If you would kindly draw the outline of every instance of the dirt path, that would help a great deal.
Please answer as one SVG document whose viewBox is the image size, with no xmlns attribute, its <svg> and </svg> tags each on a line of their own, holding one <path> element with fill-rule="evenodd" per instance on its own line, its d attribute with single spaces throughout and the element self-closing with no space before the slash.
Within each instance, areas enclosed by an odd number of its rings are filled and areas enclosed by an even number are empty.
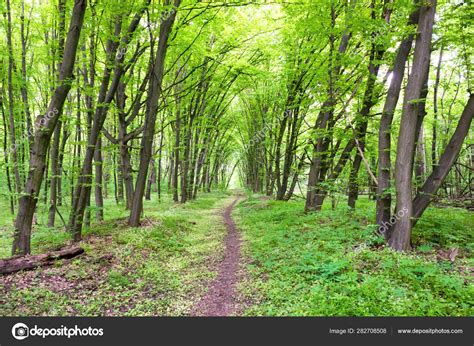
<svg viewBox="0 0 474 346">
<path fill-rule="evenodd" d="M 225 239 L 225 251 L 224 258 L 219 267 L 219 273 L 217 277 L 211 284 L 207 292 L 198 303 L 194 310 L 193 315 L 198 316 L 226 316 L 233 315 L 239 311 L 239 305 L 235 296 L 235 286 L 238 280 L 238 272 L 241 255 L 240 246 L 241 248 L 241 240 L 240 235 L 231 216 L 233 208 L 240 198 L 236 198 L 225 210 L 223 216 L 228 232 Z"/>
</svg>

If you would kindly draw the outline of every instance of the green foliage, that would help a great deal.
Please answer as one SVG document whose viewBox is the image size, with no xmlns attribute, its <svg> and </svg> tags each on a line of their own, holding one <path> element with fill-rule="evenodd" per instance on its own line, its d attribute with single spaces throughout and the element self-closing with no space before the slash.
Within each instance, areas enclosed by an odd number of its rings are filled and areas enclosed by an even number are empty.
<svg viewBox="0 0 474 346">
<path fill-rule="evenodd" d="M 131 283 L 129 279 L 125 276 L 119 272 L 115 270 L 113 270 L 109 272 L 108 281 L 112 286 L 125 287 L 129 286 Z"/>
<path fill-rule="evenodd" d="M 250 198 L 238 207 L 238 220 L 246 241 L 245 252 L 252 260 L 248 267 L 250 278 L 244 283 L 242 290 L 255 304 L 247 310 L 246 315 L 387 316 L 472 316 L 472 299 L 474 291 L 466 264 L 468 260 L 464 258 L 457 259 L 456 264 L 447 266 L 437 262 L 435 257 L 413 253 L 403 255 L 383 246 L 383 239 L 375 234 L 376 226 L 370 225 L 373 209 L 371 202 L 361 199 L 357 210 L 352 212 L 343 207 L 333 210 L 325 209 L 321 212 L 305 215 L 301 212 L 304 204 L 293 201 L 288 202 L 264 201 Z M 472 218 L 464 211 L 448 209 L 431 209 L 421 224 L 414 229 L 415 239 L 430 241 L 437 233 L 451 240 L 450 245 L 467 249 L 472 243 L 472 235 L 468 230 Z M 446 225 L 436 228 L 426 227 L 426 223 L 435 222 L 437 214 L 450 213 L 450 226 Z M 425 243 L 418 251 L 426 253 L 427 247 Z M 448 235 L 459 234 L 456 239 Z M 456 226 L 459 230 L 452 232 Z"/>
<path fill-rule="evenodd" d="M 145 201 L 142 228 L 127 228 L 124 203 L 105 198 L 105 222 L 96 223 L 83 231 L 86 255 L 72 261 L 57 262 L 53 267 L 23 274 L 26 281 L 0 289 L 7 303 L 0 308 L 0 315 L 123 315 L 186 314 L 195 298 L 216 274 L 206 266 L 221 255 L 225 232 L 216 210 L 230 194 L 222 192 L 202 195 L 184 206 L 170 202 L 168 179 L 175 149 L 180 153 L 180 178 L 199 178 L 195 163 L 204 162 L 200 173 L 216 188 L 225 189 L 233 164 L 245 188 L 261 192 L 279 185 L 284 171 L 298 183 L 294 195 L 304 195 L 309 158 L 318 138 L 330 138 L 326 150 L 333 162 L 321 176 L 330 175 L 345 145 L 355 137 L 347 122 L 360 123 L 369 72 L 369 59 L 374 49 L 386 52 L 372 61 L 381 67 L 373 90 L 377 100 L 368 115 L 367 134 L 364 139 L 365 155 L 375 173 L 377 164 L 377 133 L 386 90 L 392 76 L 389 72 L 401 41 L 418 30 L 406 22 L 414 7 L 412 0 L 386 2 L 310 0 L 233 5 L 184 0 L 171 33 L 156 124 L 154 160 L 160 160 L 163 200 Z M 339 203 L 336 209 L 305 215 L 302 202 L 278 203 L 261 195 L 255 198 L 247 191 L 247 200 L 240 205 L 240 223 L 245 234 L 250 276 L 241 289 L 254 303 L 247 314 L 280 315 L 472 315 L 472 283 L 468 276 L 472 264 L 474 219 L 466 210 L 430 208 L 419 222 L 412 237 L 414 252 L 404 255 L 390 251 L 376 231 L 373 202 L 361 198 L 355 211 Z M 1 106 L 0 217 L 0 258 L 10 256 L 14 216 L 8 213 L 9 199 L 19 197 L 13 177 L 13 134 L 18 144 L 20 182 L 29 175 L 29 152 L 23 92 L 28 96 L 31 119 L 45 111 L 57 81 L 57 67 L 60 63 L 60 20 L 56 1 L 12 3 L 12 55 L 4 39 L 0 51 Z M 64 143 L 61 179 L 63 205 L 57 209 L 67 222 L 70 211 L 70 193 L 78 179 L 92 113 L 100 106 L 98 97 L 106 67 L 113 69 L 112 80 L 117 72 L 105 51 L 108 41 L 121 42 L 134 15 L 141 9 L 143 1 L 125 2 L 123 7 L 112 1 L 99 1 L 88 5 L 74 69 L 76 75 L 60 118 Z M 466 99 L 465 90 L 472 88 L 473 8 L 468 2 L 439 1 L 431 60 L 433 66 L 443 50 L 437 104 L 431 89 L 425 100 L 410 100 L 412 104 L 426 103 L 423 129 L 428 168 L 442 151 L 452 134 Z M 155 53 L 161 22 L 169 7 L 152 1 L 127 47 L 120 47 L 119 55 L 125 54 L 124 90 L 128 132 L 141 128 L 148 105 L 146 93 L 140 99 L 140 85 L 148 76 L 150 58 Z M 38 191 L 37 221 L 32 230 L 32 253 L 40 253 L 68 244 L 71 238 L 57 218 L 56 227 L 47 228 L 52 160 L 48 160 L 42 189 Z M 118 195 L 121 145 L 104 137 L 102 143 L 104 196 L 113 185 Z M 450 173 L 440 194 L 446 196 L 462 193 L 460 185 L 470 183 L 471 150 L 468 142 L 459 155 L 457 173 Z M 347 191 L 348 164 L 337 179 L 322 179 L 318 184 L 337 205 Z M 104 126 L 112 136 L 118 136 L 120 113 L 116 98 L 107 106 L 108 114 Z M 134 179 L 141 147 L 139 136 L 128 140 Z M 456 262 L 435 258 L 442 249 L 459 248 Z M 397 108 L 391 130 L 394 149 L 401 115 Z M 357 181 L 362 192 L 369 184 L 366 169 L 361 169 Z M 316 120 L 322 112 L 330 113 L 329 126 L 319 129 Z M 22 53 L 20 25 L 24 19 L 28 36 Z M 114 36 L 116 18 L 123 18 L 121 37 Z M 351 37 L 345 54 L 338 48 L 345 34 Z M 6 66 L 10 60 L 16 64 L 11 79 Z M 8 24 L 5 14 L 0 31 L 6 37 Z M 428 86 L 436 81 L 436 70 L 431 68 Z M 98 209 L 93 202 L 86 210 L 93 216 Z M 428 144 L 437 130 L 437 142 L 433 149 Z M 74 2 L 67 2 L 66 24 Z M 185 162 L 191 165 L 188 177 L 183 175 Z M 327 106 L 328 95 L 335 98 L 335 105 Z M 136 116 L 130 116 L 135 104 L 139 106 Z M 27 66 L 22 76 L 22 56 Z M 395 194 L 393 185 L 386 193 Z M 439 108 L 436 121 L 433 108 Z M 384 5 L 391 9 L 388 17 Z"/>
<path fill-rule="evenodd" d="M 192 307 L 195 299 L 204 293 L 208 284 L 215 276 L 214 268 L 208 264 L 221 253 L 225 231 L 221 218 L 221 208 L 231 202 L 225 192 L 200 195 L 201 200 L 184 205 L 177 205 L 167 198 L 158 203 L 156 199 L 146 202 L 144 223 L 142 228 L 128 228 L 120 217 L 127 212 L 109 209 L 108 221 L 98 224 L 93 224 L 80 244 L 87 253 L 69 262 L 59 263 L 55 266 L 14 274 L 11 283 L 7 283 L 0 278 L 0 292 L 5 303 L 0 306 L 0 316 L 117 316 L 187 315 Z M 60 244 L 60 237 L 54 240 L 55 229 L 38 229 L 34 244 L 39 246 L 39 240 L 46 242 L 39 247 L 42 251 L 48 250 L 46 241 L 50 236 L 49 246 Z M 6 248 L 1 250 L 6 252 L 11 245 L 5 243 Z"/>
</svg>

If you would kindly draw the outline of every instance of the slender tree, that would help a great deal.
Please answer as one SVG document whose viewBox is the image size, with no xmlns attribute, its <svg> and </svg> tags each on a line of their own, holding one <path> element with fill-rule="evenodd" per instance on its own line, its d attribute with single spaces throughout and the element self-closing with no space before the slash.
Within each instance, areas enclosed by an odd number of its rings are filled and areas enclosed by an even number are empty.
<svg viewBox="0 0 474 346">
<path fill-rule="evenodd" d="M 31 228 L 34 214 L 43 177 L 46 166 L 46 157 L 52 135 L 57 124 L 59 117 L 62 113 L 63 107 L 72 84 L 73 72 L 77 49 L 84 18 L 85 11 L 87 3 L 86 0 L 75 0 L 65 45 L 59 76 L 59 80 L 49 103 L 47 110 L 43 116 L 39 116 L 36 121 L 36 130 L 34 140 L 34 144 L 31 153 L 28 175 L 25 188 L 19 200 L 19 208 L 15 223 L 15 228 L 14 239 L 12 249 L 13 254 L 30 254 Z"/>
<path fill-rule="evenodd" d="M 162 90 L 162 86 L 165 60 L 168 47 L 168 40 L 171 33 L 176 16 L 177 10 L 182 0 L 174 0 L 173 8 L 160 23 L 160 29 L 158 45 L 154 63 L 150 68 L 150 72 L 149 76 L 150 80 L 150 85 L 148 95 L 147 108 L 143 135 L 142 137 L 140 155 L 140 161 L 133 199 L 132 207 L 129 219 L 129 225 L 135 227 L 139 226 L 140 217 L 143 207 L 143 198 L 150 159 L 151 160 L 153 139 L 155 131 L 155 123 L 158 110 L 158 105 Z M 164 4 L 170 6 L 170 1 L 166 0 Z"/>
<path fill-rule="evenodd" d="M 414 157 L 416 137 L 418 104 L 426 101 L 420 99 L 425 81 L 425 77 L 429 68 L 430 55 L 431 51 L 431 42 L 436 6 L 436 0 L 431 0 L 423 3 L 420 9 L 419 21 L 413 60 L 413 64 L 405 92 L 403 106 L 401 122 L 397 145 L 397 156 L 395 166 L 395 174 L 396 196 L 397 201 L 396 208 L 396 212 L 399 218 L 394 227 L 389 239 L 389 243 L 391 247 L 399 251 L 408 250 L 412 247 L 410 243 L 413 212 L 412 193 L 413 156 Z"/>
</svg>

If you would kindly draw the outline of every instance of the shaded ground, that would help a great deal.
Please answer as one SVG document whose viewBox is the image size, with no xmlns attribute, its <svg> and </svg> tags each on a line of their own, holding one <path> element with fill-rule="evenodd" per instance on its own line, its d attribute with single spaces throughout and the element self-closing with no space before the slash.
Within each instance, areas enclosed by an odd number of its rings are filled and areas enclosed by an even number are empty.
<svg viewBox="0 0 474 346">
<path fill-rule="evenodd" d="M 185 205 L 175 204 L 169 199 L 147 201 L 146 214 L 140 228 L 127 228 L 125 215 L 120 214 L 106 215 L 107 222 L 95 224 L 85 234 L 84 240 L 79 244 L 87 251 L 82 255 L 70 260 L 58 261 L 55 265 L 0 277 L 0 316 L 177 316 L 190 315 L 193 308 L 205 293 L 210 284 L 216 277 L 219 264 L 225 250 L 226 227 L 222 221 L 221 211 L 233 201 L 234 197 L 224 193 L 204 194 L 197 200 Z M 60 229 L 49 229 L 38 227 L 33 234 L 35 251 L 45 252 L 57 246 L 66 246 L 70 238 Z M 52 236 L 58 234 L 53 247 L 48 247 Z M 12 244 L 4 242 L 5 252 Z M 117 208 L 108 210 L 118 211 L 123 208 Z"/>
<path fill-rule="evenodd" d="M 374 223 L 375 204 L 367 198 L 359 198 L 356 210 L 349 210 L 345 203 L 339 203 L 332 211 L 330 203 L 326 204 L 321 212 L 304 214 L 304 200 L 294 200 L 287 202 L 262 199 L 255 195 L 238 204 L 233 214 L 243 240 L 242 252 L 245 259 L 249 259 L 246 269 L 247 276 L 238 285 L 245 299 L 251 300 L 243 314 L 251 316 L 472 316 L 474 312 L 474 278 L 473 243 L 474 215 L 467 210 L 451 208 L 429 208 L 415 227 L 412 238 L 414 250 L 408 253 L 398 253 L 386 247 L 384 239 L 376 234 L 377 227 Z"/>
<path fill-rule="evenodd" d="M 228 232 L 225 241 L 225 250 L 224 259 L 220 265 L 218 277 L 212 283 L 207 293 L 198 303 L 194 309 L 193 315 L 198 316 L 226 316 L 233 315 L 240 312 L 240 305 L 236 293 L 236 285 L 238 281 L 238 271 L 240 266 L 241 256 L 241 238 L 231 215 L 234 207 L 240 198 L 238 198 L 226 208 L 223 216 Z"/>
<path fill-rule="evenodd" d="M 304 214 L 304 201 L 279 202 L 259 196 L 249 197 L 237 204 L 235 194 L 213 193 L 204 195 L 186 205 L 176 204 L 170 199 L 146 201 L 146 212 L 141 228 L 129 228 L 126 224 L 126 211 L 115 207 L 114 201 L 106 211 L 106 222 L 95 224 L 87 231 L 81 245 L 86 252 L 77 258 L 60 261 L 52 266 L 0 277 L 0 316 L 225 316 L 229 315 L 278 316 L 472 316 L 474 312 L 473 214 L 466 210 L 451 208 L 429 208 L 416 227 L 412 236 L 414 251 L 402 255 L 386 248 L 383 238 L 376 235 L 377 226 L 373 225 L 374 203 L 367 199 L 359 198 L 357 210 L 348 210 L 342 202 L 333 210 L 327 205 L 318 213 Z M 68 244 L 69 236 L 60 228 L 50 229 L 40 226 L 48 220 L 46 216 L 33 233 L 33 249 L 38 252 L 45 252 Z M 0 244 L 0 253 L 7 253 L 11 247 L 11 231 Z"/>
</svg>

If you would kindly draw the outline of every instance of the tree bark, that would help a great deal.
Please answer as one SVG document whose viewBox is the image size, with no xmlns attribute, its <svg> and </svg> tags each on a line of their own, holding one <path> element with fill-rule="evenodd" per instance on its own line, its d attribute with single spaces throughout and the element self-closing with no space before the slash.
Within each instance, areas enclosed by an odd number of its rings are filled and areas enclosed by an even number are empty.
<svg viewBox="0 0 474 346">
<path fill-rule="evenodd" d="M 376 207 L 376 221 L 379 226 L 389 223 L 391 215 L 391 194 L 389 191 L 391 184 L 391 129 L 393 117 L 400 94 L 406 63 L 411 49 L 414 36 L 409 34 L 400 44 L 393 66 L 391 73 L 391 81 L 383 109 L 379 127 L 378 138 L 378 153 L 379 157 L 378 174 L 377 200 Z M 412 25 L 418 22 L 419 11 L 418 9 L 410 15 L 409 24 Z"/>
<path fill-rule="evenodd" d="M 373 45 L 368 70 L 369 70 L 369 74 L 363 101 L 363 106 L 359 114 L 359 121 L 354 134 L 356 143 L 360 150 L 357 150 L 354 159 L 350 172 L 349 181 L 349 185 L 348 206 L 351 208 L 355 208 L 357 197 L 358 199 L 358 181 L 357 183 L 358 174 L 362 160 L 362 156 L 365 150 L 365 140 L 367 129 L 369 113 L 372 108 L 376 103 L 375 93 L 374 89 L 380 66 L 378 62 L 382 57 L 385 51 L 378 49 Z"/>
<path fill-rule="evenodd" d="M 156 172 L 155 161 L 152 157 L 150 161 L 150 174 L 148 174 L 148 180 L 146 188 L 145 196 L 145 200 L 151 200 L 151 192 L 153 183 L 156 182 Z"/>
<path fill-rule="evenodd" d="M 415 184 L 417 191 L 425 179 L 426 172 L 426 156 L 424 140 L 424 132 L 423 127 L 420 130 L 416 145 L 415 170 L 415 180 L 416 184 Z"/>
<path fill-rule="evenodd" d="M 126 209 L 130 210 L 133 198 L 133 183 L 132 166 L 130 153 L 127 138 L 127 122 L 125 112 L 126 95 L 125 92 L 125 85 L 122 81 L 117 88 L 116 97 L 118 111 L 118 137 L 117 141 L 112 141 L 119 145 L 120 159 L 120 169 L 118 182 L 119 186 L 119 195 L 123 200 L 123 184 L 125 186 Z M 131 116 L 134 116 L 135 112 L 139 112 L 139 108 L 134 108 Z M 140 103 L 140 98 L 136 102 Z"/>
<path fill-rule="evenodd" d="M 159 147 L 158 152 L 158 162 L 157 175 L 156 184 L 158 199 L 160 202 L 161 198 L 161 191 L 162 171 L 162 159 L 164 134 L 164 128 L 162 127 L 160 135 Z M 166 173 L 165 171 L 165 175 L 166 177 Z"/>
<path fill-rule="evenodd" d="M 431 154 L 432 166 L 432 170 L 434 170 L 436 165 L 437 155 L 436 151 L 437 149 L 437 132 L 438 110 L 438 93 L 439 85 L 440 81 L 441 67 L 443 56 L 443 46 L 441 46 L 439 54 L 439 58 L 437 68 L 435 83 L 433 87 L 433 116 L 432 135 Z"/>
<path fill-rule="evenodd" d="M 321 209 L 324 198 L 325 192 L 319 191 L 319 184 L 321 175 L 321 171 L 326 171 L 325 164 L 324 152 L 328 145 L 329 140 L 326 135 L 321 135 L 317 141 L 314 150 L 308 178 L 308 184 L 305 208 L 305 212 L 316 211 Z M 334 49 L 334 36 L 330 37 L 330 51 L 331 53 L 329 71 L 329 84 L 326 101 L 323 103 L 315 125 L 316 129 L 325 131 L 333 115 L 333 110 L 335 103 L 335 93 L 334 84 L 341 72 L 340 56 L 346 52 L 350 38 L 350 34 L 344 33 L 341 39 L 338 50 L 335 55 L 334 62 L 332 57 Z M 332 26 L 335 26 L 335 13 L 333 8 L 332 19 Z"/>
<path fill-rule="evenodd" d="M 15 68 L 14 56 L 13 55 L 12 32 L 12 24 L 11 13 L 10 0 L 6 0 L 6 13 L 3 14 L 7 19 L 7 35 L 8 57 L 8 88 L 9 110 L 9 126 L 11 150 L 14 176 L 15 180 L 15 189 L 18 194 L 21 194 L 22 185 L 19 168 L 18 151 L 18 145 L 16 141 L 15 116 L 14 108 L 15 110 L 14 97 L 15 99 L 13 88 L 13 72 Z"/>
<path fill-rule="evenodd" d="M 148 169 L 152 153 L 152 148 L 156 118 L 158 110 L 158 102 L 162 92 L 162 86 L 165 60 L 168 47 L 168 39 L 172 29 L 176 16 L 176 11 L 182 0 L 174 0 L 174 8 L 170 14 L 161 22 L 158 46 L 154 63 L 150 71 L 150 81 L 146 114 L 143 135 L 141 143 L 139 171 L 137 176 L 132 208 L 129 220 L 129 225 L 133 227 L 139 226 L 140 218 L 143 207 L 143 197 Z M 165 4 L 169 6 L 170 0 L 166 0 Z"/>
<path fill-rule="evenodd" d="M 413 201 L 412 227 L 416 224 L 418 220 L 429 205 L 432 199 L 436 194 L 438 190 L 443 183 L 456 160 L 462 147 L 463 142 L 469 131 L 472 121 L 474 113 L 474 94 L 471 94 L 462 114 L 455 131 L 452 136 L 445 150 L 434 169 L 421 188 Z"/>
<path fill-rule="evenodd" d="M 57 260 L 74 258 L 84 253 L 84 249 L 77 247 L 68 248 L 44 254 L 29 256 L 17 256 L 8 259 L 0 260 L 0 274 L 8 274 L 16 272 L 23 270 L 30 270 L 41 266 L 45 266 L 53 264 Z"/>
<path fill-rule="evenodd" d="M 103 202 L 103 169 L 102 146 L 102 140 L 100 136 L 99 136 L 95 150 L 94 156 L 95 168 L 95 202 L 97 210 L 96 211 L 96 221 L 103 221 L 103 207 L 104 209 Z"/>
<path fill-rule="evenodd" d="M 58 162 L 60 143 L 60 138 L 62 122 L 58 121 L 57 125 L 54 131 L 53 145 L 51 149 L 50 156 L 51 175 L 50 180 L 50 206 L 48 216 L 48 227 L 54 227 L 57 204 L 57 198 L 59 169 L 59 162 Z"/>
<path fill-rule="evenodd" d="M 21 4 L 22 7 L 21 12 L 21 25 L 20 29 L 21 35 L 21 66 L 22 82 L 20 90 L 24 107 L 25 116 L 26 120 L 27 133 L 30 155 L 33 144 L 33 138 L 34 132 L 32 124 L 29 104 L 29 100 L 27 86 L 28 81 L 27 80 L 26 54 L 27 46 L 27 38 L 25 32 L 24 7 L 24 0 L 23 0 Z M 62 22 L 64 26 L 64 21 L 62 21 Z M 65 18 L 61 18 L 62 20 Z"/>
<path fill-rule="evenodd" d="M 34 141 L 33 149 L 30 157 L 29 170 L 25 188 L 19 202 L 19 209 L 17 217 L 15 221 L 15 228 L 14 239 L 12 249 L 12 254 L 30 254 L 31 226 L 44 173 L 47 153 L 51 138 L 64 105 L 68 93 L 71 87 L 71 82 L 76 55 L 78 43 L 81 31 L 87 2 L 84 0 L 76 0 L 75 2 L 67 36 L 63 59 L 60 72 L 58 85 L 55 89 L 44 117 L 37 118 L 37 128 Z"/>
<path fill-rule="evenodd" d="M 62 178 L 63 174 L 64 158 L 65 149 L 67 141 L 70 135 L 70 133 L 67 128 L 67 126 L 63 126 L 63 133 L 61 141 L 59 156 L 58 161 L 58 169 L 57 190 L 57 206 L 62 206 L 62 201 L 63 197 L 62 190 Z"/>
<path fill-rule="evenodd" d="M 97 107 L 94 116 L 94 121 L 88 141 L 88 145 L 77 186 L 74 194 L 75 196 L 71 214 L 69 221 L 68 228 L 74 236 L 74 240 L 77 241 L 81 240 L 82 224 L 87 201 L 90 196 L 92 176 L 92 162 L 96 145 L 104 124 L 110 105 L 116 94 L 117 89 L 125 70 L 124 66 L 125 52 L 126 48 L 139 24 L 143 14 L 151 1 L 147 0 L 144 5 L 133 18 L 130 23 L 127 31 L 120 41 L 110 38 L 107 43 L 106 54 L 108 63 L 112 64 L 114 68 L 112 81 L 110 83 L 112 69 L 111 65 L 107 64 L 105 68 L 97 103 Z M 122 20 L 121 14 L 115 22 L 114 36 L 118 38 L 121 32 Z M 119 47 L 121 48 L 121 54 L 116 54 Z"/>
<path fill-rule="evenodd" d="M 14 195 L 10 173 L 9 163 L 8 156 L 8 144 L 7 137 L 8 136 L 4 135 L 3 139 L 3 150 L 5 166 L 7 182 L 8 192 L 9 190 L 10 211 L 13 216 L 16 209 L 14 209 L 15 203 L 13 195 Z M 2 114 L 3 128 L 5 134 L 8 132 L 7 127 L 7 123 L 4 109 L 3 104 L 3 90 L 0 94 L 0 110 Z"/>
<path fill-rule="evenodd" d="M 403 251 L 411 249 L 411 243 L 410 245 L 413 212 L 412 195 L 412 185 L 413 161 L 416 138 L 417 119 L 418 105 L 429 66 L 431 47 L 432 30 L 433 28 L 436 5 L 436 0 L 430 0 L 423 3 L 420 12 L 418 31 L 414 52 L 413 64 L 405 92 L 400 129 L 397 146 L 397 154 L 395 168 L 396 198 L 397 202 L 396 211 L 398 218 L 389 237 L 389 245 L 394 249 L 398 251 Z"/>
</svg>

